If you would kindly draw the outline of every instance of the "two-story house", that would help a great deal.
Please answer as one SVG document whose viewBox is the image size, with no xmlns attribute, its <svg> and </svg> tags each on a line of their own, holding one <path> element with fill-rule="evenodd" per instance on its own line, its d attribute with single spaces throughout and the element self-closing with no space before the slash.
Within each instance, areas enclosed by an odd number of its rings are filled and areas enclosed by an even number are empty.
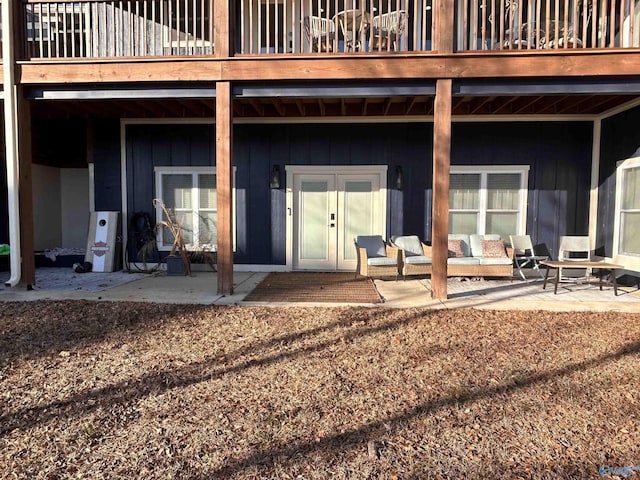
<svg viewBox="0 0 640 480">
<path fill-rule="evenodd" d="M 352 238 L 359 234 L 415 234 L 432 243 L 434 251 L 432 281 L 434 298 L 446 298 L 447 233 L 529 234 L 555 256 L 560 235 L 589 235 L 596 251 L 633 271 L 640 269 L 640 0 L 85 0 L 64 3 L 41 0 L 7 0 L 2 3 L 5 138 L 7 219 L 0 242 L 12 243 L 12 282 L 36 280 L 31 252 L 66 242 L 83 244 L 89 210 L 121 212 L 124 249 L 131 259 L 138 255 L 129 232 L 132 215 L 146 211 L 159 221 L 162 213 L 152 205 L 156 197 L 182 216 L 188 246 L 216 246 L 218 258 L 218 291 L 225 294 L 233 290 L 233 270 L 354 270 L 356 257 Z M 172 239 L 160 232 L 159 250 L 168 252 Z"/>
</svg>

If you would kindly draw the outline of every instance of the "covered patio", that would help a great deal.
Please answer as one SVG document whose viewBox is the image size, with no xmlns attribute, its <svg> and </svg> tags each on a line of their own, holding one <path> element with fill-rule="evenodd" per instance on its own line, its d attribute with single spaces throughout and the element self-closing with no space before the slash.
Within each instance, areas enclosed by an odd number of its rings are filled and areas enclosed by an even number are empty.
<svg viewBox="0 0 640 480">
<path fill-rule="evenodd" d="M 496 310 L 599 311 L 614 311 L 640 313 L 640 291 L 634 286 L 619 286 L 618 295 L 614 297 L 613 288 L 605 287 L 601 292 L 596 284 L 563 284 L 556 295 L 549 286 L 543 291 L 541 279 L 532 279 L 525 281 L 518 278 L 508 279 L 487 279 L 449 278 L 447 282 L 448 300 L 435 300 L 430 297 L 431 282 L 429 278 L 418 278 L 403 280 L 375 279 L 374 283 L 384 302 L 375 304 L 364 304 L 372 307 L 391 308 L 420 308 L 449 309 L 466 308 Z M 217 275 L 210 271 L 194 271 L 191 276 L 168 276 L 162 271 L 151 274 L 129 273 L 123 272 L 74 274 L 71 269 L 40 268 L 36 270 L 36 288 L 29 290 L 0 286 L 0 301 L 59 300 L 75 299 L 83 300 L 168 303 L 189 304 L 299 306 L 300 302 L 283 303 L 261 302 L 247 302 L 243 299 L 267 276 L 267 272 L 234 272 L 234 292 L 231 296 L 217 294 Z M 95 285 L 105 285 L 100 289 L 81 289 L 93 277 L 98 277 Z M 308 303 L 303 305 L 335 306 L 335 303 Z M 49 277 L 54 273 L 57 279 L 45 281 L 45 276 Z M 118 277 L 120 282 L 109 281 L 109 276 Z M 8 276 L 8 272 L 0 272 L 0 276 Z M 121 280 L 129 274 L 131 279 Z"/>
</svg>

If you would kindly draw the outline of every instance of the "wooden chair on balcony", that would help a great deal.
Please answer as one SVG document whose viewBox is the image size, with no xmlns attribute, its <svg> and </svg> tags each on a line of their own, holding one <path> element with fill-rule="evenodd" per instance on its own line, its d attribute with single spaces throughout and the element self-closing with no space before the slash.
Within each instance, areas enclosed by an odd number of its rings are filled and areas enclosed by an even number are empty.
<svg viewBox="0 0 640 480">
<path fill-rule="evenodd" d="M 332 52 L 336 51 L 335 47 L 336 33 L 336 23 L 331 19 L 314 16 L 305 16 L 303 20 L 306 36 L 311 48 L 311 52 Z"/>
<path fill-rule="evenodd" d="M 404 33 L 407 21 L 407 13 L 403 10 L 397 10 L 373 17 L 371 24 L 371 51 L 399 51 L 399 41 Z"/>
</svg>

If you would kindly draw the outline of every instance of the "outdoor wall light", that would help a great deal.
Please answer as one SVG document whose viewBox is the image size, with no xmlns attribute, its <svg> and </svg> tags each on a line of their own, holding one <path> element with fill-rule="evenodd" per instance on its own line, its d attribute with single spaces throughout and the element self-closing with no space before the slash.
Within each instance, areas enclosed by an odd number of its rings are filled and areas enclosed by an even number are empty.
<svg viewBox="0 0 640 480">
<path fill-rule="evenodd" d="M 279 189 L 281 185 L 280 180 L 280 169 L 279 165 L 273 165 L 272 168 L 270 175 L 270 188 L 273 189 Z"/>
<path fill-rule="evenodd" d="M 395 185 L 397 190 L 402 190 L 403 188 L 403 171 L 401 166 L 397 166 L 395 170 L 396 174 L 396 178 Z"/>
</svg>

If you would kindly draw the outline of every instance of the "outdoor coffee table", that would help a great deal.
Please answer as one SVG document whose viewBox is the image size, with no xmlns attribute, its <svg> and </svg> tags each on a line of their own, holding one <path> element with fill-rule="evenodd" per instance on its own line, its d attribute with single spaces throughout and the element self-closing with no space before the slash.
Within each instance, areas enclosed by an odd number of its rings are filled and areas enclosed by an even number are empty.
<svg viewBox="0 0 640 480">
<path fill-rule="evenodd" d="M 616 270 L 625 268 L 624 266 L 616 264 L 599 261 L 554 261 L 548 260 L 541 262 L 541 265 L 547 267 L 543 285 L 543 289 L 546 289 L 546 286 L 548 279 L 550 269 L 571 268 L 592 268 L 599 269 L 598 275 L 599 279 L 599 287 L 602 291 L 603 279 L 606 270 L 611 272 L 611 280 L 610 282 L 613 287 L 615 296 L 617 296 L 617 283 L 615 273 Z M 556 294 L 560 275 L 557 270 L 554 281 L 554 294 Z"/>
</svg>

